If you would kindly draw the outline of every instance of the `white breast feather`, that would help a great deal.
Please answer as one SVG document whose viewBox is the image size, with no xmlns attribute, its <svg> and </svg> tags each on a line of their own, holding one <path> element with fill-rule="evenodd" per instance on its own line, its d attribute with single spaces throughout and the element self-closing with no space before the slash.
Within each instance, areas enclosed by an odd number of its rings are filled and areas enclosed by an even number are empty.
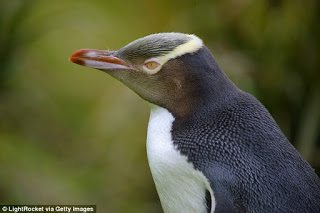
<svg viewBox="0 0 320 213">
<path fill-rule="evenodd" d="M 212 202 L 212 213 L 215 206 L 215 202 L 212 190 L 208 181 L 204 175 L 199 171 L 194 169 L 193 165 L 187 161 L 187 157 L 180 154 L 180 152 L 174 147 L 171 135 L 171 130 L 174 119 L 173 115 L 165 109 L 160 107 L 154 106 L 151 110 L 150 118 L 148 127 L 147 146 L 147 152 L 149 164 L 160 200 L 165 213 L 194 213 L 203 213 L 207 212 L 206 208 L 205 191 L 209 190 Z"/>
</svg>

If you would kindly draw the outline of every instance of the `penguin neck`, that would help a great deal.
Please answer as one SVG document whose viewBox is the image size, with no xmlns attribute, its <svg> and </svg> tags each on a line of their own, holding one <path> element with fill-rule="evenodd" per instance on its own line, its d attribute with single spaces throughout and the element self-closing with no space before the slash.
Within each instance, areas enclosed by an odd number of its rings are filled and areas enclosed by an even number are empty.
<svg viewBox="0 0 320 213">
<path fill-rule="evenodd" d="M 190 117 L 200 116 L 204 113 L 221 109 L 225 104 L 229 103 L 229 100 L 232 99 L 238 95 L 240 90 L 235 86 L 219 68 L 220 67 L 215 67 L 214 73 L 206 77 L 205 75 L 198 77 L 197 81 L 200 82 L 192 85 L 194 89 L 192 91 L 184 100 L 177 102 L 175 107 L 171 109 L 167 108 L 174 116 L 177 123 L 178 122 L 182 121 L 192 118 Z"/>
<path fill-rule="evenodd" d="M 179 70 L 174 70 L 175 73 L 180 73 L 181 76 L 177 78 L 183 79 L 181 89 L 177 91 L 173 98 L 167 103 L 160 105 L 171 112 L 177 120 L 183 120 L 195 114 L 221 107 L 229 99 L 237 95 L 239 90 L 223 72 L 215 61 L 209 50 L 205 46 L 195 54 L 187 54 L 180 57 L 178 61 L 172 62 L 171 67 L 178 64 Z"/>
</svg>

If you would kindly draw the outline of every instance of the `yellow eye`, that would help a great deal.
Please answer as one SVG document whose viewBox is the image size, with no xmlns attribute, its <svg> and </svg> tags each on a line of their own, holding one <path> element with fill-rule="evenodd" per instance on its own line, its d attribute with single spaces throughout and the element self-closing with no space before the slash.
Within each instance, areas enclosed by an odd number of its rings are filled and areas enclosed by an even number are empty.
<svg viewBox="0 0 320 213">
<path fill-rule="evenodd" d="M 144 65 L 147 69 L 152 70 L 157 69 L 155 68 L 159 67 L 160 64 L 159 63 L 154 61 L 151 61 L 144 64 Z"/>
</svg>

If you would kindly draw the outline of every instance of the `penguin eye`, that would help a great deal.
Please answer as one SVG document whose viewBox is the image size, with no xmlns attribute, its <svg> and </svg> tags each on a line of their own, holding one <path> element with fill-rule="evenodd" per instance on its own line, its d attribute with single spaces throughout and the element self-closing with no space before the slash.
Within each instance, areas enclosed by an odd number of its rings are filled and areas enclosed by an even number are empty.
<svg viewBox="0 0 320 213">
<path fill-rule="evenodd" d="M 146 68 L 149 70 L 154 70 L 160 66 L 160 64 L 159 63 L 154 61 L 152 61 L 145 63 L 144 66 Z"/>
</svg>

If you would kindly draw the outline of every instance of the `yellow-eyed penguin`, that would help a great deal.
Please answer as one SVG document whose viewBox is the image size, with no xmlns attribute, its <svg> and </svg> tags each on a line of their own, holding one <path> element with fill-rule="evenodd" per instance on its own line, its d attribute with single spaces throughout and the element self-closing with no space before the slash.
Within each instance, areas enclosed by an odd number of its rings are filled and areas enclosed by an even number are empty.
<svg viewBox="0 0 320 213">
<path fill-rule="evenodd" d="M 170 213 L 255 212 L 320 212 L 320 181 L 314 171 L 289 142 L 265 107 L 251 95 L 237 88 L 220 69 L 207 48 L 198 36 L 179 33 L 158 33 L 141 38 L 116 51 L 86 49 L 78 50 L 69 57 L 74 63 L 104 71 L 123 83 L 152 105 L 148 129 L 147 144 L 148 161 L 164 212 Z"/>
</svg>

